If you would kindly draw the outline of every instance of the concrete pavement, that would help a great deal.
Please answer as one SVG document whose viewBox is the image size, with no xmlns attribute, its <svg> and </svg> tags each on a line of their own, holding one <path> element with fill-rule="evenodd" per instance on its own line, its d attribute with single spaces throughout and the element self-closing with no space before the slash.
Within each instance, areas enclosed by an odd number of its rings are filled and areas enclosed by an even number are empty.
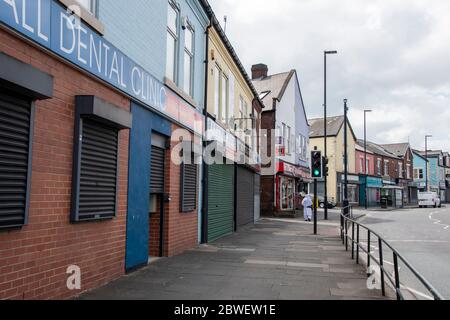
<svg viewBox="0 0 450 320">
<path fill-rule="evenodd" d="M 312 223 L 305 223 L 300 220 L 290 221 L 272 219 L 262 221 L 256 225 L 247 227 L 239 232 L 218 241 L 211 245 L 204 245 L 176 257 L 158 260 L 142 270 L 126 276 L 102 288 L 82 295 L 80 299 L 190 300 L 303 300 L 324 299 L 329 300 L 352 299 L 383 299 L 380 292 L 368 290 L 366 270 L 355 264 L 340 242 L 337 224 L 319 225 L 320 236 L 313 236 Z"/>
</svg>

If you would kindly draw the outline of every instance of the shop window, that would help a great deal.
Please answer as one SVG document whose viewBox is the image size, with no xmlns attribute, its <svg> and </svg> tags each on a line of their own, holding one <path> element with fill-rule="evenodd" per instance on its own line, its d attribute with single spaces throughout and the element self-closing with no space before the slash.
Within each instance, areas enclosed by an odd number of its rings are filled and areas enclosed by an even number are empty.
<svg viewBox="0 0 450 320">
<path fill-rule="evenodd" d="M 108 219 L 114 218 L 117 213 L 117 209 L 119 134 L 120 129 L 131 128 L 131 114 L 128 112 L 92 96 L 76 96 L 76 111 L 75 122 L 72 201 L 71 222 L 78 222 Z"/>
<path fill-rule="evenodd" d="M 293 210 L 294 208 L 294 193 L 295 191 L 294 180 L 289 178 L 282 177 L 281 179 L 280 177 L 281 191 L 281 209 L 284 210 Z"/>
<path fill-rule="evenodd" d="M 0 90 L 0 229 L 21 227 L 27 223 L 31 172 L 31 149 L 33 114 L 34 108 L 31 101 L 10 95 Z"/>
</svg>

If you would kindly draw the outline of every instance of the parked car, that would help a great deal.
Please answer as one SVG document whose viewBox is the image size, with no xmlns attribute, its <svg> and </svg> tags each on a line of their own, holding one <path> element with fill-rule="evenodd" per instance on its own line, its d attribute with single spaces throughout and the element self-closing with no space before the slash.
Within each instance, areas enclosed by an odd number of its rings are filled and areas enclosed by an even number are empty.
<svg viewBox="0 0 450 320">
<path fill-rule="evenodd" d="M 325 208 L 325 200 L 323 196 L 318 196 L 319 203 L 319 207 L 323 209 Z M 336 203 L 333 201 L 329 199 L 328 200 L 328 208 L 331 209 L 335 208 L 336 207 Z"/>
<path fill-rule="evenodd" d="M 419 202 L 419 206 L 420 208 L 435 207 L 433 208 L 441 207 L 441 201 L 439 195 L 435 192 L 419 192 L 419 197 L 418 195 Z"/>
</svg>

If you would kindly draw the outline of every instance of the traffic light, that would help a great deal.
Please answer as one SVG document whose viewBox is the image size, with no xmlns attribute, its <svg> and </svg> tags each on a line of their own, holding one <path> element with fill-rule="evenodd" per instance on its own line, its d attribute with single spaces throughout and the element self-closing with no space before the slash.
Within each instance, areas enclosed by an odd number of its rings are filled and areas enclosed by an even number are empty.
<svg viewBox="0 0 450 320">
<path fill-rule="evenodd" d="M 322 155 L 320 151 L 312 151 L 311 156 L 311 164 L 312 174 L 312 178 L 317 179 L 321 179 L 323 176 L 323 166 L 322 159 L 323 161 Z"/>
<path fill-rule="evenodd" d="M 329 163 L 328 158 L 324 157 L 323 158 L 323 176 L 328 176 L 329 171 L 328 164 Z"/>
</svg>

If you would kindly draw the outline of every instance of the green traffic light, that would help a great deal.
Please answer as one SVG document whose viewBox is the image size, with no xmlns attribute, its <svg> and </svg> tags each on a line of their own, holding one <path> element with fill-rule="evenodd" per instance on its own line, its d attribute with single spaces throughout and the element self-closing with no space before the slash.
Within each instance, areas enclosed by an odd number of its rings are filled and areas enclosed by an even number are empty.
<svg viewBox="0 0 450 320">
<path fill-rule="evenodd" d="M 319 170 L 315 170 L 314 172 L 314 176 L 319 176 L 320 175 L 320 171 Z"/>
</svg>

